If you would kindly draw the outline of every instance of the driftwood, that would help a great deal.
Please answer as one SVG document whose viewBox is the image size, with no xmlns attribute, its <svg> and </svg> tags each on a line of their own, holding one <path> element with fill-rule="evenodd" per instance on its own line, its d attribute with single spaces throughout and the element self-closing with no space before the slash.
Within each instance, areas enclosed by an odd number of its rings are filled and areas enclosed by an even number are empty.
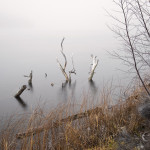
<svg viewBox="0 0 150 150">
<path fill-rule="evenodd" d="M 95 57 L 98 57 L 96 56 L 91 55 L 91 56 L 93 60 L 92 66 L 90 71 L 90 75 L 88 79 L 90 81 L 91 81 L 95 72 L 95 70 L 98 64 L 99 60 Z"/>
<path fill-rule="evenodd" d="M 65 53 L 64 55 L 63 47 L 63 43 L 65 39 L 64 37 L 61 42 L 61 52 L 65 60 L 64 67 L 62 66 L 58 59 L 59 58 L 56 58 L 57 62 L 59 65 L 62 72 L 65 77 L 67 82 L 70 81 L 71 81 L 71 75 L 72 73 L 76 74 L 76 72 L 74 68 L 73 57 L 72 55 L 71 59 L 72 57 L 72 62 L 73 68 L 70 72 L 69 70 L 69 76 L 66 72 L 67 60 Z"/>
<path fill-rule="evenodd" d="M 22 133 L 20 133 L 16 134 L 16 138 L 21 139 L 21 138 L 25 138 L 25 137 L 33 135 L 41 132 L 45 130 L 49 130 L 53 128 L 57 128 L 58 127 L 64 123 L 70 121 L 74 121 L 74 120 L 83 118 L 91 115 L 92 114 L 96 114 L 101 111 L 102 108 L 95 107 L 97 108 L 93 109 L 77 114 L 70 116 L 69 116 L 66 118 L 57 121 L 52 123 L 53 124 L 48 123 L 39 127 L 35 128 L 28 129 L 26 132 Z"/>
<path fill-rule="evenodd" d="M 16 93 L 14 97 L 19 98 L 17 97 L 21 97 L 20 96 L 27 87 L 26 85 L 23 85 L 20 90 Z"/>
<path fill-rule="evenodd" d="M 32 69 L 31 72 L 29 76 L 25 75 L 24 76 L 24 77 L 28 77 L 29 78 L 28 83 L 31 87 L 32 85 L 32 77 L 33 79 Z"/>
</svg>

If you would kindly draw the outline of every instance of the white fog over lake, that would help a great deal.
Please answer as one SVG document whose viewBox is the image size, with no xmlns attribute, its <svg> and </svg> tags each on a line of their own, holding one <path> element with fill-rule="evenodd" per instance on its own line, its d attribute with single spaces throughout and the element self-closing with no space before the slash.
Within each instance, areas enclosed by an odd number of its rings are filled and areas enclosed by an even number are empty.
<svg viewBox="0 0 150 150">
<path fill-rule="evenodd" d="M 90 97 L 96 98 L 97 97 L 105 82 L 113 81 L 114 84 L 119 84 L 120 82 L 124 85 L 128 83 L 127 75 L 118 70 L 121 69 L 125 69 L 119 60 L 114 59 L 107 53 L 118 49 L 120 45 L 112 31 L 106 26 L 109 25 L 114 24 L 104 9 L 110 11 L 115 10 L 115 6 L 111 0 L 62 0 L 7 0 L 3 1 L 1 0 L 0 5 L 0 86 L 0 116 L 7 115 L 16 112 L 20 113 L 31 110 L 39 104 L 41 105 L 46 104 L 46 107 L 52 108 L 61 103 L 66 103 L 68 99 L 80 101 L 85 93 L 88 93 Z M 68 71 L 72 69 L 71 58 L 72 52 L 74 55 L 74 63 L 77 75 L 72 74 L 72 82 L 65 87 L 62 88 L 62 83 L 66 81 L 63 75 L 56 60 L 56 56 L 63 65 L 64 63 L 64 59 L 60 51 L 61 49 L 61 42 L 64 36 L 65 38 L 63 45 L 65 54 L 68 62 L 66 70 Z M 92 62 L 91 54 L 96 55 L 99 60 L 99 63 L 95 71 L 92 83 L 88 81 L 90 66 Z M 23 93 L 20 100 L 15 99 L 14 96 L 22 85 L 27 85 L 27 89 Z M 32 87 L 28 87 L 28 78 L 24 77 L 24 75 L 29 75 L 32 69 L 33 75 Z M 50 86 L 52 82 L 55 86 Z M 44 76 L 46 72 L 47 77 Z"/>
</svg>

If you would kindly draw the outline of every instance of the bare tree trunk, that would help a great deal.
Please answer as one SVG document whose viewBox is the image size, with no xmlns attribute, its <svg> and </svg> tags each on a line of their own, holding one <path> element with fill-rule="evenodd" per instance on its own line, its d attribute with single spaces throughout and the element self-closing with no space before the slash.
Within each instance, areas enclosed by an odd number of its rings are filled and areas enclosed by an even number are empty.
<svg viewBox="0 0 150 150">
<path fill-rule="evenodd" d="M 32 69 L 31 72 L 29 76 L 28 84 L 31 85 L 32 85 L 32 79 L 33 75 L 32 74 Z"/>
<path fill-rule="evenodd" d="M 74 68 L 73 57 L 72 55 L 71 59 L 72 57 L 72 62 L 73 68 L 70 72 L 69 70 L 69 76 L 66 72 L 67 60 L 66 56 L 63 51 L 63 43 L 65 38 L 63 38 L 61 44 L 61 52 L 63 56 L 65 61 L 64 66 L 65 67 L 63 67 L 57 58 L 56 58 L 62 72 L 65 77 L 66 81 L 68 82 L 69 81 L 70 83 L 71 79 L 71 73 L 77 74 L 76 73 Z"/>
<path fill-rule="evenodd" d="M 66 81 L 69 81 L 69 78 L 66 72 L 60 63 L 58 59 L 57 60 L 57 61 L 63 74 L 65 77 Z"/>
<path fill-rule="evenodd" d="M 96 59 L 97 56 L 95 56 L 91 55 L 91 56 L 93 60 L 92 67 L 91 68 L 90 75 L 88 79 L 90 81 L 91 81 L 95 72 L 95 70 L 98 64 L 99 60 Z"/>
<path fill-rule="evenodd" d="M 74 67 L 73 54 L 72 54 L 71 58 L 72 62 L 72 66 L 73 66 L 72 70 L 69 71 L 69 81 L 71 84 L 71 74 L 76 74 L 76 71 Z"/>
<path fill-rule="evenodd" d="M 32 77 L 33 79 L 32 69 L 31 72 L 29 76 L 25 75 L 24 76 L 24 77 L 28 77 L 29 78 L 28 83 L 31 87 L 32 83 Z"/>
<path fill-rule="evenodd" d="M 58 59 L 57 60 L 58 63 L 62 72 L 66 79 L 66 81 L 69 81 L 69 78 L 65 70 L 67 65 L 67 60 L 66 56 L 63 51 L 63 43 L 65 38 L 63 38 L 61 42 L 61 52 L 65 60 L 65 63 L 63 68 Z"/>
</svg>

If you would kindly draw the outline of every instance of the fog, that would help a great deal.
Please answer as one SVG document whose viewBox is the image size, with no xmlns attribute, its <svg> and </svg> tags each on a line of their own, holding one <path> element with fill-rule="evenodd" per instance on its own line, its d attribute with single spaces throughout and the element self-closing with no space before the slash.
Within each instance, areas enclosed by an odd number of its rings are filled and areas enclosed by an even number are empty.
<svg viewBox="0 0 150 150">
<path fill-rule="evenodd" d="M 0 9 L 0 31 L 9 30 L 8 33 L 11 30 L 35 30 L 35 32 L 44 31 L 47 33 L 49 31 L 70 31 L 83 30 L 81 31 L 96 30 L 102 31 L 107 28 L 106 27 L 106 23 L 108 22 L 109 18 L 106 13 L 105 9 L 109 10 L 114 9 L 114 5 L 111 0 L 102 0 L 104 1 L 96 0 L 42 0 L 7 0 L 3 1 L 1 0 Z"/>
<path fill-rule="evenodd" d="M 114 37 L 114 35 L 107 26 L 108 24 L 112 25 L 112 21 L 106 12 L 106 10 L 110 11 L 115 10 L 115 5 L 109 0 L 44 0 L 7 0 L 3 1 L 1 0 L 0 5 L 0 68 L 1 72 L 0 85 L 0 103 L 1 101 L 0 110 L 0 114 L 10 113 L 16 110 L 20 112 L 24 110 L 13 96 L 16 92 L 23 84 L 27 84 L 27 79 L 23 76 L 29 74 L 32 69 L 33 71 L 33 89 L 26 90 L 21 96 L 25 105 L 27 110 L 32 110 L 32 108 L 36 106 L 38 100 L 49 102 L 49 106 L 54 107 L 59 103 L 66 102 L 69 96 L 75 99 L 81 99 L 83 92 L 91 92 L 94 97 L 106 81 L 113 79 L 119 82 L 119 78 L 123 78 L 123 75 L 116 69 L 120 67 L 123 69 L 119 62 L 110 58 L 107 51 L 111 51 L 118 48 L 118 42 Z M 60 52 L 60 44 L 63 37 L 65 37 L 64 46 L 64 50 L 68 60 L 67 71 L 72 67 L 70 57 L 73 52 L 74 54 L 75 69 L 77 70 L 77 75 L 72 77 L 72 85 L 62 89 L 61 85 L 64 81 L 64 77 L 62 74 L 56 61 L 57 56 L 61 63 L 65 62 Z M 89 85 L 88 78 L 89 74 L 88 74 L 91 62 L 91 54 L 96 55 L 99 60 L 99 64 L 96 70 L 96 74 L 94 76 L 94 82 Z M 49 86 L 54 82 L 54 87 Z M 45 73 L 49 74 L 45 79 Z"/>
</svg>

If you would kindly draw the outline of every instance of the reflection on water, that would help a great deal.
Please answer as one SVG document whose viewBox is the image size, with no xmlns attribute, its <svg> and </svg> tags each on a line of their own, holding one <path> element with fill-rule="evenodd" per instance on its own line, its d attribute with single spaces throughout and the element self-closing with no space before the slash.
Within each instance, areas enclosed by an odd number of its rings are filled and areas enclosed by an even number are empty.
<svg viewBox="0 0 150 150">
<path fill-rule="evenodd" d="M 27 109 L 27 105 L 21 97 L 15 97 L 18 102 L 21 106 L 22 108 Z"/>
<path fill-rule="evenodd" d="M 32 93 L 33 91 L 33 84 L 31 83 L 28 84 L 29 86 L 28 90 L 29 89 Z"/>
<path fill-rule="evenodd" d="M 62 83 L 62 89 L 66 89 L 67 85 L 68 85 L 68 81 L 64 81 L 66 82 Z"/>
<path fill-rule="evenodd" d="M 66 70 L 72 67 L 71 62 L 70 55 L 74 52 L 74 63 L 77 70 L 77 75 L 72 77 L 72 82 L 70 83 L 65 82 L 62 84 L 64 77 L 61 72 L 56 60 L 56 57 L 61 57 L 63 62 L 62 56 L 60 52 L 60 42 L 62 38 L 62 35 L 50 36 L 50 34 L 42 35 L 29 35 L 31 34 L 20 35 L 18 32 L 18 35 L 12 35 L 12 37 L 1 38 L 0 43 L 0 49 L 1 53 L 0 58 L 0 68 L 1 72 L 0 85 L 0 113 L 10 113 L 16 110 L 22 111 L 22 108 L 28 110 L 37 104 L 38 100 L 50 103 L 50 107 L 55 107 L 59 103 L 68 101 L 69 98 L 79 100 L 82 98 L 83 92 L 90 92 L 95 97 L 104 80 L 110 79 L 114 73 L 116 76 L 116 71 L 112 70 L 119 64 L 109 59 L 105 52 L 105 50 L 113 49 L 114 43 L 115 42 L 108 44 L 109 37 L 101 36 L 102 32 L 98 34 L 97 31 L 92 33 L 83 35 L 66 35 L 67 39 L 64 45 L 64 51 L 66 55 L 68 61 Z M 91 63 L 90 57 L 91 53 L 95 54 L 100 60 L 100 62 L 96 69 L 96 73 L 94 76 L 93 81 L 89 82 L 88 81 L 89 64 Z M 20 85 L 24 85 L 28 85 L 29 90 L 25 91 L 21 96 L 21 98 L 17 99 L 20 105 L 18 107 L 18 103 L 12 102 L 11 99 L 18 89 Z M 28 74 L 30 70 L 34 71 L 33 81 L 32 85 L 27 83 L 27 79 L 23 77 L 24 74 Z M 54 83 L 53 87 L 50 83 Z"/>
<path fill-rule="evenodd" d="M 71 96 L 74 97 L 75 97 L 75 93 L 76 83 L 76 79 L 73 83 L 69 83 L 69 88 L 71 91 Z"/>
<path fill-rule="evenodd" d="M 97 94 L 98 88 L 93 80 L 89 81 L 89 83 L 90 87 L 89 85 L 90 91 L 91 91 L 93 96 L 95 96 Z"/>
<path fill-rule="evenodd" d="M 59 95 L 60 99 L 64 100 L 62 101 L 67 101 L 68 97 L 68 89 L 67 91 L 68 82 L 67 81 L 63 83 L 62 82 L 62 86 L 59 91 Z"/>
<path fill-rule="evenodd" d="M 69 97 L 70 99 L 70 97 L 73 98 L 75 97 L 76 81 L 76 79 L 74 82 L 70 82 L 64 81 L 66 82 L 62 83 L 62 87 L 59 88 L 58 96 L 59 98 L 60 99 L 64 101 L 67 101 Z"/>
</svg>

